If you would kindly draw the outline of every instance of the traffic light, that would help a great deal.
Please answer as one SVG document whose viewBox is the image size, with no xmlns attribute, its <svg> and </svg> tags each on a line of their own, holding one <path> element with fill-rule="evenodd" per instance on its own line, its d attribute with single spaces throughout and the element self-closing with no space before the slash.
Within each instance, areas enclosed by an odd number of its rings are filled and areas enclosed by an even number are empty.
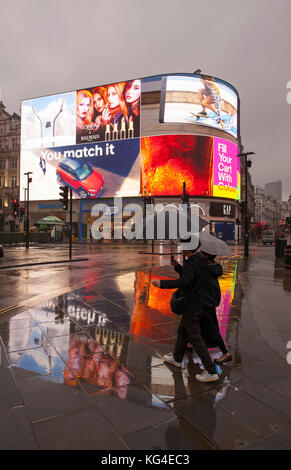
<svg viewBox="0 0 291 470">
<path fill-rule="evenodd" d="M 20 207 L 19 212 L 19 217 L 21 220 L 22 221 L 24 217 L 25 213 L 25 209 L 24 207 Z"/>
<path fill-rule="evenodd" d="M 241 201 L 243 202 L 240 202 L 239 207 L 241 212 L 245 212 L 246 206 L 245 201 Z"/>
<path fill-rule="evenodd" d="M 63 206 L 61 207 L 65 210 L 68 210 L 68 186 L 60 186 L 60 188 L 61 192 L 59 193 L 61 197 L 59 200 L 62 204 Z"/>
<path fill-rule="evenodd" d="M 291 217 L 286 217 L 286 226 L 289 225 L 290 225 L 291 221 Z"/>
<path fill-rule="evenodd" d="M 15 217 L 19 217 L 19 203 L 18 199 L 14 199 L 13 202 L 13 213 Z"/>
</svg>

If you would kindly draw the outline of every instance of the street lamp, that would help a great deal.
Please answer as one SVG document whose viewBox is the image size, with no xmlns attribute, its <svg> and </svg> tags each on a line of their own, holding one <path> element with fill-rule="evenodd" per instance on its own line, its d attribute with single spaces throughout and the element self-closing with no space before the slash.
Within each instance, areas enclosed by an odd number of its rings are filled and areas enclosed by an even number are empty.
<svg viewBox="0 0 291 470">
<path fill-rule="evenodd" d="M 27 172 L 23 174 L 27 176 L 27 189 L 26 187 L 27 192 L 26 211 L 26 249 L 29 249 L 29 185 L 32 181 L 32 179 L 29 175 L 33 173 L 34 172 Z"/>
<path fill-rule="evenodd" d="M 252 152 L 246 152 L 236 155 L 239 157 L 243 157 L 244 159 L 245 182 L 245 197 L 244 218 L 244 256 L 248 258 L 249 250 L 249 229 L 248 210 L 248 177 L 247 179 L 248 171 L 248 167 L 251 167 L 252 161 L 248 160 L 248 156 L 250 155 L 254 155 L 256 153 Z"/>
</svg>

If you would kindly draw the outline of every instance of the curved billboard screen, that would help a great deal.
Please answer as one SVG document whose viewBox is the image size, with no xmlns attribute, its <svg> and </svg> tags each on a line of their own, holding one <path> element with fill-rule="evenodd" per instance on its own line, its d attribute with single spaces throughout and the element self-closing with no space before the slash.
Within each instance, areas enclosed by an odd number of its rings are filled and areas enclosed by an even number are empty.
<svg viewBox="0 0 291 470">
<path fill-rule="evenodd" d="M 208 76 L 194 76 L 172 75 L 163 78 L 160 117 L 160 122 L 169 123 L 180 123 L 202 125 L 217 128 L 228 133 L 237 138 L 238 134 L 237 125 L 238 96 L 234 88 L 224 82 Z"/>
<path fill-rule="evenodd" d="M 23 101 L 21 115 L 21 143 L 20 200 L 25 200 L 24 188 L 27 182 L 24 173 L 31 171 L 30 200 L 59 200 L 59 186 L 67 185 L 73 190 L 73 198 L 135 197 L 150 191 L 154 196 L 167 195 L 178 196 L 182 194 L 184 181 L 188 195 L 216 196 L 239 199 L 240 174 L 238 154 L 238 147 L 230 141 L 216 137 L 198 136 L 194 134 L 178 135 L 155 135 L 167 132 L 157 120 L 160 107 L 160 92 L 155 88 L 162 83 L 166 86 L 165 119 L 172 119 L 177 122 L 184 120 L 182 105 L 188 99 L 187 109 L 193 106 L 193 98 L 201 112 L 204 105 L 207 115 L 195 121 L 201 124 L 209 119 L 208 125 L 222 125 L 208 115 L 210 107 L 214 109 L 213 113 L 218 117 L 218 102 L 221 110 L 219 115 L 225 130 L 235 135 L 237 96 L 234 90 L 223 83 L 218 83 L 221 100 L 211 104 L 214 99 L 214 92 L 206 97 L 198 91 L 201 85 L 199 77 L 171 76 L 157 76 L 153 83 L 146 79 L 137 79 L 113 84 L 82 89 Z M 198 104 L 200 94 L 203 98 L 202 104 Z M 226 122 L 226 113 L 229 117 L 228 128 Z"/>
</svg>

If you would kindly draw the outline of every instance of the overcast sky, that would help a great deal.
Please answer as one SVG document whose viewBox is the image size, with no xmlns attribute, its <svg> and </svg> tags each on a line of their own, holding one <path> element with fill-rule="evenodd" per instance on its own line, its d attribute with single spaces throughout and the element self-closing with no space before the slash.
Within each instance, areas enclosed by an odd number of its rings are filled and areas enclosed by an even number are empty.
<svg viewBox="0 0 291 470">
<path fill-rule="evenodd" d="M 0 44 L 1 52 L 0 81 L 3 101 L 8 111 L 20 113 L 20 100 L 33 97 L 151 75 L 175 72 L 192 72 L 199 67 L 203 72 L 226 80 L 237 88 L 241 101 L 241 127 L 242 143 L 246 151 L 255 151 L 251 171 L 254 184 L 260 185 L 281 179 L 283 183 L 283 198 L 287 199 L 291 191 L 291 104 L 286 103 L 287 83 L 291 78 L 291 0 L 210 0 L 206 1 L 186 0 L 81 0 L 0 0 Z"/>
</svg>

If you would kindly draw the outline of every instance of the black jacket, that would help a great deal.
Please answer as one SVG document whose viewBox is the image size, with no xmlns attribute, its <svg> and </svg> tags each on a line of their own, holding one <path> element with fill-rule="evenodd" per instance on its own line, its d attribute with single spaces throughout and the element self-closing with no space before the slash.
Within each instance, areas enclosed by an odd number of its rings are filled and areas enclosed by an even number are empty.
<svg viewBox="0 0 291 470">
<path fill-rule="evenodd" d="M 190 260 L 186 260 L 183 268 L 181 265 L 177 265 L 175 269 L 180 275 L 180 279 L 170 280 L 161 280 L 160 287 L 164 289 L 171 289 L 180 288 L 184 289 L 189 292 L 189 299 L 188 304 L 185 311 L 192 312 L 202 311 L 202 305 L 199 290 L 203 284 L 204 275 L 200 268 L 197 256 L 194 255 L 188 259 Z"/>
<path fill-rule="evenodd" d="M 205 271 L 205 275 L 204 284 L 202 288 L 201 295 L 202 304 L 211 307 L 216 307 L 220 304 L 221 298 L 221 293 L 220 286 L 218 281 L 218 277 L 222 276 L 223 272 L 222 266 L 216 263 L 210 264 L 206 261 Z"/>
<path fill-rule="evenodd" d="M 201 283 L 198 289 L 201 303 L 206 306 L 215 307 L 219 305 L 221 300 L 221 292 L 218 280 L 218 277 L 222 276 L 223 272 L 222 266 L 217 263 L 210 264 L 199 252 L 190 259 L 194 258 L 201 272 L 203 272 L 203 283 Z M 175 267 L 175 271 L 182 275 L 183 268 L 180 264 Z"/>
</svg>

